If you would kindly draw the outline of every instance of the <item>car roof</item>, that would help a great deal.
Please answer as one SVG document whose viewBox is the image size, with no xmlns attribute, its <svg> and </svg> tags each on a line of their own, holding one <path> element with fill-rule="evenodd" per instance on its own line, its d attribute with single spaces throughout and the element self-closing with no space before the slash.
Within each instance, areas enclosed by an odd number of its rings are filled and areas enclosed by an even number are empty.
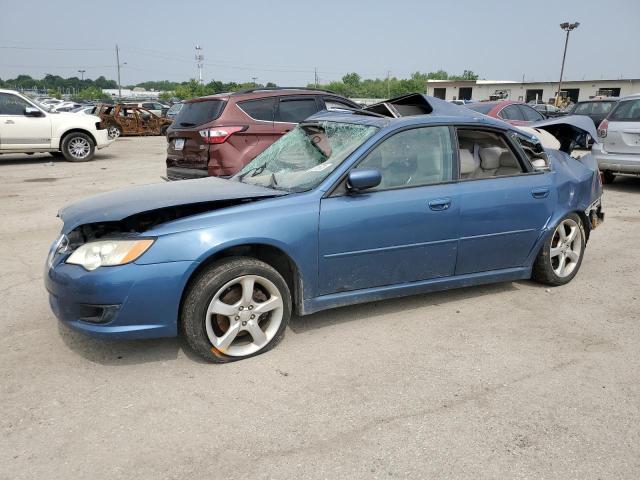
<svg viewBox="0 0 640 480">
<path fill-rule="evenodd" d="M 640 99 L 640 94 L 633 94 L 628 96 L 622 97 L 618 100 L 627 100 Z"/>
<path fill-rule="evenodd" d="M 589 103 L 602 102 L 616 102 L 620 100 L 620 98 L 618 97 L 607 97 L 605 98 L 595 98 L 584 100 L 579 101 L 575 104 Z"/>
<path fill-rule="evenodd" d="M 308 89 L 303 87 L 281 87 L 277 88 L 264 88 L 245 90 L 234 92 L 227 92 L 184 100 L 184 103 L 188 103 L 211 100 L 227 100 L 231 98 L 239 101 L 249 99 L 288 95 L 331 95 L 341 97 L 339 94 L 325 90 Z"/>
</svg>

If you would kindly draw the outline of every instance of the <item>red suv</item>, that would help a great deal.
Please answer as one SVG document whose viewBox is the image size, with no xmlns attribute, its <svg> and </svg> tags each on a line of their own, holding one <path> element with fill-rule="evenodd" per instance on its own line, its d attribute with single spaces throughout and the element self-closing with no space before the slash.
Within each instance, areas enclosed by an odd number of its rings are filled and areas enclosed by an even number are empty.
<svg viewBox="0 0 640 480">
<path fill-rule="evenodd" d="M 323 109 L 360 109 L 359 105 L 332 92 L 300 88 L 247 89 L 236 93 L 226 93 L 187 100 L 167 132 L 167 179 L 174 180 L 212 176 L 227 177 L 233 175 L 279 138 L 294 128 L 299 122 Z"/>
</svg>

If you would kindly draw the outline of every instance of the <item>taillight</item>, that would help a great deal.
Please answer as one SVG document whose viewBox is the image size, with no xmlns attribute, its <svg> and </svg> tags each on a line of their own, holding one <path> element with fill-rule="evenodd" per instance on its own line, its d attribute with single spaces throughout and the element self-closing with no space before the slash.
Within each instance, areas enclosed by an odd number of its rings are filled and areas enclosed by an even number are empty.
<svg viewBox="0 0 640 480">
<path fill-rule="evenodd" d="M 597 133 L 600 138 L 604 138 L 607 136 L 608 124 L 608 120 L 604 119 L 600 124 L 597 129 Z"/>
<path fill-rule="evenodd" d="M 246 130 L 249 126 L 231 126 L 227 127 L 221 127 L 203 130 L 199 131 L 199 133 L 205 143 L 214 144 L 220 144 L 225 142 L 229 137 L 235 133 L 240 132 Z"/>
</svg>

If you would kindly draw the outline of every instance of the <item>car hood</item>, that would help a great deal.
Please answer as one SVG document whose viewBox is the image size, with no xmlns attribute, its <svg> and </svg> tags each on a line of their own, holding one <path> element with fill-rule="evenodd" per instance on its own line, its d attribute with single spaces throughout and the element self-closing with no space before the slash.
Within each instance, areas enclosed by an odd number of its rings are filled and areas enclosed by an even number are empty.
<svg viewBox="0 0 640 480">
<path fill-rule="evenodd" d="M 284 195 L 288 193 L 235 181 L 210 177 L 205 179 L 186 180 L 133 187 L 90 197 L 71 204 L 61 209 L 58 214 L 64 223 L 62 233 L 68 233 L 81 225 L 103 222 L 116 222 L 137 214 L 173 207 L 237 200 L 272 197 Z"/>
</svg>

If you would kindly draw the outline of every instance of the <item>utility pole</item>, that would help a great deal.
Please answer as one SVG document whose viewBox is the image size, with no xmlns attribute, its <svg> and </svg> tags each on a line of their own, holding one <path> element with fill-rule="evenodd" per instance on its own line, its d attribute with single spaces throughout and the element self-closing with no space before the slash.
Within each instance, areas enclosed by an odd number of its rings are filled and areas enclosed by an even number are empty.
<svg viewBox="0 0 640 480">
<path fill-rule="evenodd" d="M 390 71 L 387 71 L 386 84 L 387 82 L 387 97 L 389 98 L 391 97 L 390 92 Z"/>
<path fill-rule="evenodd" d="M 119 49 L 117 43 L 115 48 L 116 50 L 117 71 L 118 91 L 118 98 L 120 101 L 122 96 L 121 93 L 121 79 L 120 72 L 121 66 L 119 58 Z"/>
<path fill-rule="evenodd" d="M 82 70 L 78 70 L 78 73 L 81 73 L 81 81 L 85 80 L 84 79 L 84 73 L 87 71 L 83 69 Z"/>
<path fill-rule="evenodd" d="M 314 68 L 314 81 L 315 87 L 317 90 L 319 82 L 317 68 L 318 67 Z"/>
<path fill-rule="evenodd" d="M 578 22 L 573 23 L 565 22 L 559 25 L 566 33 L 565 43 L 564 47 L 564 51 L 562 61 L 560 76 L 555 102 L 555 106 L 558 107 L 559 105 L 560 95 L 562 84 L 563 74 L 565 62 L 568 43 L 569 37 L 570 32 L 578 27 L 581 24 Z"/>
<path fill-rule="evenodd" d="M 204 55 L 202 52 L 202 48 L 200 45 L 196 45 L 195 48 L 196 51 L 195 58 L 197 64 L 198 74 L 198 80 L 199 84 L 203 85 L 203 79 L 202 72 L 204 59 Z"/>
</svg>

